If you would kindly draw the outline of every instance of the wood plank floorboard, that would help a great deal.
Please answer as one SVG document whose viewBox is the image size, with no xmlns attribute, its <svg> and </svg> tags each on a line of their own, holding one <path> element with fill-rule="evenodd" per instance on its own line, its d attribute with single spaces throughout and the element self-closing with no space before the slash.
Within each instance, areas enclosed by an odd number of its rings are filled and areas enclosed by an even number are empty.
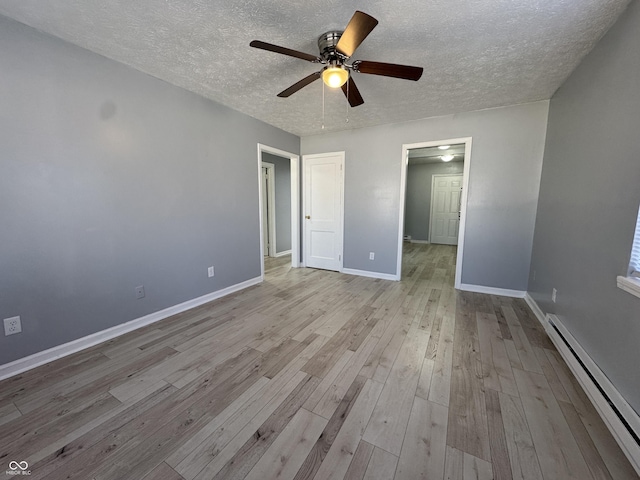
<svg viewBox="0 0 640 480">
<path fill-rule="evenodd" d="M 442 478 L 444 474 L 447 431 L 447 408 L 443 406 L 416 397 L 413 406 L 402 448 L 395 478 L 410 480 L 424 478 Z"/>
<path fill-rule="evenodd" d="M 635 472 L 524 300 L 454 290 L 456 246 L 404 244 L 402 281 L 396 282 L 319 270 L 291 268 L 291 255 L 265 259 L 264 282 L 0 382 L 0 472 L 12 461 L 27 461 L 33 479 L 60 480 L 197 480 L 286 479 L 293 480 L 492 479 L 497 480 L 638 479 Z"/>
<path fill-rule="evenodd" d="M 360 441 L 347 471 L 344 477 L 345 480 L 362 480 L 366 472 L 372 455 L 376 447 L 364 441 Z"/>
<path fill-rule="evenodd" d="M 343 424 L 366 381 L 366 377 L 359 376 L 351 384 L 351 386 L 344 396 L 328 422 L 320 437 L 315 444 L 295 476 L 295 480 L 312 479 L 321 465 Z"/>
<path fill-rule="evenodd" d="M 398 464 L 398 458 L 392 454 L 377 447 L 374 450 L 366 470 L 363 480 L 384 480 L 393 478 Z"/>
<path fill-rule="evenodd" d="M 458 296 L 458 304 L 456 312 L 455 331 L 453 346 L 453 359 L 448 416 L 447 444 L 453 447 L 487 461 L 490 460 L 489 439 L 483 381 L 483 372 L 478 339 L 478 330 L 475 315 L 471 315 L 472 309 L 470 301 L 473 296 L 463 293 Z"/>
</svg>

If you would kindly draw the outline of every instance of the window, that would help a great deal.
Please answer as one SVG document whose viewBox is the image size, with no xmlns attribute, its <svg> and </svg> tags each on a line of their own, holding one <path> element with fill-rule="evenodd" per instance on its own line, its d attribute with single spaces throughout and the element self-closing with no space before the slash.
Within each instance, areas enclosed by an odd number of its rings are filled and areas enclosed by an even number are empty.
<svg viewBox="0 0 640 480">
<path fill-rule="evenodd" d="M 640 210 L 637 219 L 634 237 L 628 271 L 628 276 L 624 277 L 622 276 L 618 277 L 617 281 L 618 287 L 636 296 L 640 297 Z"/>
</svg>

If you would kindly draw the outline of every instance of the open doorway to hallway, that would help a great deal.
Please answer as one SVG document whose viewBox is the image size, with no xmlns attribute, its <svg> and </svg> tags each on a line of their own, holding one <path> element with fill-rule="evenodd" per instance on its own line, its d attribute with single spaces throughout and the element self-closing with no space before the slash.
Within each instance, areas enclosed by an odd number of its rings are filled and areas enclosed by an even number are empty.
<svg viewBox="0 0 640 480">
<path fill-rule="evenodd" d="M 466 215 L 466 189 L 468 185 L 468 179 L 471 139 L 467 138 L 406 145 L 403 146 L 403 176 L 402 181 L 404 200 L 401 206 L 401 238 L 399 245 L 398 274 L 403 280 L 409 273 L 406 269 L 416 262 L 406 260 L 420 256 L 422 264 L 431 251 L 432 255 L 443 250 L 430 247 L 438 245 L 448 245 L 448 257 L 454 258 L 461 268 L 464 232 L 464 222 Z M 461 269 L 455 268 L 455 285 L 459 286 Z"/>
<path fill-rule="evenodd" d="M 300 242 L 299 237 L 299 177 L 298 168 L 299 156 L 294 154 L 263 145 L 258 144 L 259 190 L 260 246 L 261 275 L 264 279 L 265 270 L 270 268 L 274 263 L 280 266 L 285 264 L 291 267 L 299 267 Z"/>
</svg>

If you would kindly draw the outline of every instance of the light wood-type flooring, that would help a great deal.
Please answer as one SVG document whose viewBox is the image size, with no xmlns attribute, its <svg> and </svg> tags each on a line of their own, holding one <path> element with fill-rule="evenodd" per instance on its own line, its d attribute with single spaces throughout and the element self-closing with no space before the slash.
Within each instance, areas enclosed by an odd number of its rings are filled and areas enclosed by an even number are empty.
<svg viewBox="0 0 640 480">
<path fill-rule="evenodd" d="M 638 478 L 523 300 L 455 291 L 453 285 L 455 246 L 405 245 L 403 281 L 394 282 L 310 269 L 290 269 L 288 256 L 266 262 L 266 282 L 12 378 L 0 383 L 0 475 L 11 461 L 28 461 L 32 479 L 162 480 L 259 479 L 537 479 L 554 480 L 625 479 Z"/>
</svg>

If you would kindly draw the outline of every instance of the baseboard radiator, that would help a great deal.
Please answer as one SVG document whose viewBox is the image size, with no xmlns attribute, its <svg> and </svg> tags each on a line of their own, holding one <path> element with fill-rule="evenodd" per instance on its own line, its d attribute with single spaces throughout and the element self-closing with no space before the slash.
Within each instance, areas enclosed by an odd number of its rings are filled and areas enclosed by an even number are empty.
<svg viewBox="0 0 640 480">
<path fill-rule="evenodd" d="M 636 471 L 640 476 L 640 417 L 626 401 L 605 375 L 555 315 L 547 314 L 545 328 L 547 333 L 580 384 L 608 428 Z"/>
</svg>

